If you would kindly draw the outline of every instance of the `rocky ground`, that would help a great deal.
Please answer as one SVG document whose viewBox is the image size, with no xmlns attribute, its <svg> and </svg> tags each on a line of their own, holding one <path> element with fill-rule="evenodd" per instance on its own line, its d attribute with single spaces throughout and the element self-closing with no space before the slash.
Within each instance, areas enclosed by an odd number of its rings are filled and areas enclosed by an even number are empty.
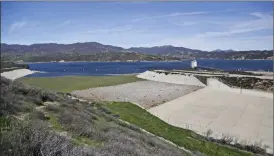
<svg viewBox="0 0 274 156">
<path fill-rule="evenodd" d="M 230 77 L 221 76 L 217 77 L 213 77 L 216 78 L 223 83 L 231 87 L 237 88 L 250 89 L 263 90 L 261 91 L 273 92 L 273 80 L 267 79 L 262 79 L 254 77 Z M 207 77 L 203 76 L 194 76 L 198 79 L 203 83 L 205 84 L 207 83 L 206 81 Z"/>
<path fill-rule="evenodd" d="M 140 81 L 136 82 L 119 85 L 106 87 L 92 88 L 84 90 L 79 90 L 71 92 L 78 96 L 87 98 L 100 100 L 107 101 L 127 101 L 135 103 L 145 108 L 149 108 L 166 102 L 174 99 L 202 88 L 198 86 L 182 85 L 177 84 L 165 83 L 153 81 Z"/>
<path fill-rule="evenodd" d="M 219 80 L 226 84 L 227 84 L 233 87 L 237 87 L 245 89 L 253 89 L 265 91 L 272 92 L 273 90 L 273 80 L 262 79 L 250 77 L 238 77 L 240 78 L 234 77 L 220 77 Z"/>
</svg>

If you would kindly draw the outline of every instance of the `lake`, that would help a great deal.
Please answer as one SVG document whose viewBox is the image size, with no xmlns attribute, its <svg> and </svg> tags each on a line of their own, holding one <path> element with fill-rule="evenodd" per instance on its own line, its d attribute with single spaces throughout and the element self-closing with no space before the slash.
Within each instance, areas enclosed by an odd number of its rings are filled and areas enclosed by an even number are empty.
<svg viewBox="0 0 274 156">
<path fill-rule="evenodd" d="M 82 76 L 97 75 L 122 74 L 139 73 L 143 72 L 147 70 L 160 69 L 167 69 L 165 70 L 175 69 L 177 70 L 190 68 L 190 61 L 184 61 L 180 62 L 71 62 L 59 63 L 55 62 L 51 63 L 29 63 L 30 69 L 33 70 L 45 72 L 46 73 L 35 73 L 26 77 L 42 77 L 63 76 L 68 76 L 77 75 Z M 198 66 L 215 68 L 230 71 L 239 69 L 249 71 L 251 70 L 256 71 L 260 70 L 265 71 L 273 71 L 273 60 L 197 60 Z"/>
</svg>

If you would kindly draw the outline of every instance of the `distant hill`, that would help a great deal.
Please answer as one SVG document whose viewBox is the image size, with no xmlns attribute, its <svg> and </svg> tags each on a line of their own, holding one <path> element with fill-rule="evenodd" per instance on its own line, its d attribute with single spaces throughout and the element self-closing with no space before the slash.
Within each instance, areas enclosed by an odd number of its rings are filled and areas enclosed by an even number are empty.
<svg viewBox="0 0 274 156">
<path fill-rule="evenodd" d="M 147 47 L 132 47 L 127 50 L 134 51 L 147 54 L 159 55 L 172 56 L 181 57 L 185 55 L 194 54 L 202 52 L 207 52 L 205 51 L 198 50 L 194 49 L 191 49 L 183 47 L 177 47 L 169 45 L 165 46 L 161 46 Z"/>
<path fill-rule="evenodd" d="M 22 60 L 26 62 L 45 62 L 65 60 L 66 61 L 157 61 L 174 60 L 178 60 L 181 58 L 176 58 L 172 56 L 157 56 L 148 54 L 144 54 L 136 52 L 131 52 L 123 48 L 109 45 L 105 45 L 95 42 L 88 42 L 84 43 L 64 44 L 48 43 L 42 44 L 22 45 L 12 44 L 10 45 L 5 43 L 1 44 L 1 61 L 15 61 Z"/>
<path fill-rule="evenodd" d="M 9 60 L 38 61 L 58 61 L 61 59 L 67 61 L 125 61 L 129 60 L 140 61 L 144 60 L 153 61 L 179 60 L 186 59 L 253 59 L 265 59 L 269 58 L 273 56 L 273 50 L 266 50 L 262 51 L 256 50 L 246 51 L 222 50 L 218 49 L 210 52 L 182 47 L 177 47 L 169 45 L 164 46 L 144 47 L 133 47 L 126 49 L 121 47 L 109 45 L 105 45 L 100 43 L 94 42 L 86 42 L 84 43 L 63 44 L 51 43 L 37 44 L 27 45 L 9 44 L 1 43 L 1 58 L 5 60 Z"/>
<path fill-rule="evenodd" d="M 237 52 L 231 49 L 225 50 L 217 49 L 210 52 Z"/>
<path fill-rule="evenodd" d="M 165 46 L 145 47 L 137 47 L 129 48 L 128 50 L 146 54 L 150 54 L 163 56 L 176 57 L 183 59 L 266 59 L 269 57 L 273 56 L 273 50 L 264 50 L 260 51 L 260 50 L 240 51 L 235 51 L 231 49 L 226 50 L 222 50 L 218 49 L 210 52 L 209 51 L 205 51 L 193 49 L 191 49 L 183 47 L 176 47 L 168 45 L 169 46 Z"/>
<path fill-rule="evenodd" d="M 16 54 L 25 54 L 27 53 L 33 55 L 54 54 L 60 53 L 63 54 L 71 54 L 75 53 L 82 54 L 88 54 L 102 52 L 121 52 L 125 50 L 123 48 L 109 45 L 105 45 L 95 42 L 86 42 L 84 43 L 63 44 L 50 43 L 40 44 L 25 45 L 11 44 L 10 45 L 6 44 L 1 44 L 1 53 Z"/>
<path fill-rule="evenodd" d="M 63 44 L 50 43 L 40 44 L 25 45 L 11 44 L 4 44 L 6 43 L 1 44 L 1 52 L 4 54 L 8 53 L 9 54 L 24 54 L 26 53 L 34 55 L 49 54 L 58 54 L 56 53 L 69 54 L 77 53 L 80 54 L 87 54 L 109 52 L 137 52 L 145 54 L 160 55 L 178 55 L 192 53 L 203 52 L 200 50 L 196 50 L 183 47 L 176 47 L 169 45 L 165 46 L 145 47 L 134 47 L 127 49 L 120 47 L 108 45 L 104 45 L 100 43 L 94 42 L 85 42 L 85 43 Z"/>
<path fill-rule="evenodd" d="M 261 51 L 257 50 L 252 50 L 248 51 L 242 51 L 224 52 L 216 52 L 200 53 L 194 57 L 198 58 L 213 59 L 267 59 L 269 57 L 273 56 L 273 50 L 265 50 Z"/>
</svg>

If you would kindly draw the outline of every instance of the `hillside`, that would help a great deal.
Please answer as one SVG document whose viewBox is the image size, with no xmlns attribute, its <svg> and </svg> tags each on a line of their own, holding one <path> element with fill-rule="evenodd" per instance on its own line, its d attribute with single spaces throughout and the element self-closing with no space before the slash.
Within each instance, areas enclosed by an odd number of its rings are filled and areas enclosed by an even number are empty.
<svg viewBox="0 0 274 156">
<path fill-rule="evenodd" d="M 95 102 L 87 102 L 69 98 L 68 94 L 51 92 L 22 84 L 16 81 L 12 82 L 2 77 L 1 78 L 1 93 L 0 126 L 0 134 L 1 138 L 0 145 L 0 155 L 10 156 L 13 155 L 42 155 L 53 156 L 60 155 L 64 156 L 93 155 L 107 156 L 110 155 L 116 156 L 127 155 L 156 155 L 186 155 L 185 152 L 155 137 L 143 132 L 136 126 L 127 124 L 117 119 L 117 117 L 99 103 Z"/>
<path fill-rule="evenodd" d="M 204 51 L 191 49 L 183 47 L 176 47 L 169 45 L 168 46 L 164 46 L 146 47 L 136 47 L 130 48 L 127 50 L 134 51 L 147 54 L 159 55 L 170 56 L 175 56 L 180 57 L 184 55 L 195 54 L 202 52 L 206 52 Z"/>
<path fill-rule="evenodd" d="M 88 54 L 102 52 L 121 52 L 125 50 L 123 48 L 109 45 L 105 45 L 95 42 L 85 42 L 87 43 L 83 43 L 63 44 L 50 43 L 38 44 L 27 45 L 9 44 L 11 45 L 5 44 L 1 44 L 1 52 L 4 54 L 26 54 L 35 55 L 54 54 L 75 54 L 73 53 L 80 54 Z"/>
<path fill-rule="evenodd" d="M 245 51 L 221 50 L 216 50 L 210 52 L 182 47 L 177 47 L 169 45 L 167 46 L 143 47 L 134 47 L 127 49 L 120 47 L 108 45 L 104 45 L 100 43 L 94 42 L 84 42 L 86 43 L 63 44 L 49 43 L 41 44 L 23 45 L 11 44 L 11 45 L 3 43 L 1 45 L 1 54 L 2 60 L 6 60 L 13 61 L 21 60 L 31 62 L 54 61 L 58 61 L 62 60 L 69 61 L 127 61 L 131 60 L 136 61 L 164 61 L 171 60 L 194 59 L 265 59 L 269 58 L 273 56 L 273 50 L 267 50 L 261 51 L 257 50 Z"/>
<path fill-rule="evenodd" d="M 179 58 L 167 56 L 157 56 L 148 54 L 144 54 L 135 52 L 130 52 L 122 48 L 108 45 L 103 45 L 99 43 L 93 42 L 85 43 L 66 44 L 68 45 L 62 44 L 57 44 L 53 43 L 47 44 L 20 45 L 15 45 L 1 44 L 1 59 L 5 61 L 15 61 L 22 60 L 26 62 L 45 62 L 65 60 L 66 61 L 156 61 L 175 60 L 179 60 Z"/>
<path fill-rule="evenodd" d="M 144 61 L 142 60 L 151 61 L 155 61 L 174 60 L 179 60 L 179 58 L 160 56 L 148 55 L 144 54 L 132 53 L 114 52 L 110 52 L 104 53 L 106 52 L 102 53 L 96 53 L 87 55 L 71 54 L 53 54 L 49 55 L 29 56 L 22 55 L 10 56 L 4 56 L 3 59 L 6 60 L 14 60 L 12 61 L 18 60 L 22 60 L 26 62 L 43 62 L 58 61 L 62 60 L 67 61 Z"/>
<path fill-rule="evenodd" d="M 273 50 L 265 50 L 263 51 L 253 50 L 251 51 L 238 51 L 232 52 L 234 51 L 226 52 L 215 52 L 197 53 L 196 55 L 192 55 L 192 57 L 198 58 L 209 59 L 243 59 L 243 60 L 248 59 L 269 59 L 267 58 L 273 56 Z"/>
<path fill-rule="evenodd" d="M 1 61 L 1 72 L 12 71 L 10 70 L 21 69 L 25 69 L 23 68 L 28 69 L 29 69 L 29 66 L 26 64 L 17 64 L 13 62 L 9 62 Z"/>
<path fill-rule="evenodd" d="M 225 50 L 217 49 L 210 52 L 235 52 L 235 51 L 231 49 Z"/>
<path fill-rule="evenodd" d="M 155 47 L 151 47 L 149 48 L 147 47 L 131 48 L 128 50 L 136 51 L 140 53 L 147 54 L 159 55 L 163 56 L 178 57 L 182 59 L 266 59 L 269 57 L 273 56 L 273 51 L 271 50 L 266 50 L 262 51 L 258 50 L 243 51 L 223 50 L 215 50 L 210 52 L 186 48 L 182 47 L 166 46 L 159 46 Z"/>
</svg>

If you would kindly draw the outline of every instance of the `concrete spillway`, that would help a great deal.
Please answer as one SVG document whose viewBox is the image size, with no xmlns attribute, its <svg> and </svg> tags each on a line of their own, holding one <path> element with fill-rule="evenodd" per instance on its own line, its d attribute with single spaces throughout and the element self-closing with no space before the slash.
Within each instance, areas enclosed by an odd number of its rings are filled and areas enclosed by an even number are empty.
<svg viewBox="0 0 274 156">
<path fill-rule="evenodd" d="M 164 121 L 172 125 L 192 130 L 200 134 L 204 135 L 208 129 L 213 131 L 212 137 L 216 138 L 220 138 L 224 135 L 228 135 L 241 141 L 245 140 L 251 143 L 254 143 L 262 141 L 263 144 L 268 146 L 267 151 L 269 153 L 273 153 L 273 94 L 265 92 L 247 89 L 232 88 L 215 78 L 207 77 L 207 86 L 192 75 L 170 74 L 160 73 L 149 71 L 137 75 L 137 77 L 154 81 L 188 85 L 204 86 L 204 88 L 170 101 L 164 103 L 155 107 L 148 109 L 150 113 L 158 117 Z"/>
</svg>

